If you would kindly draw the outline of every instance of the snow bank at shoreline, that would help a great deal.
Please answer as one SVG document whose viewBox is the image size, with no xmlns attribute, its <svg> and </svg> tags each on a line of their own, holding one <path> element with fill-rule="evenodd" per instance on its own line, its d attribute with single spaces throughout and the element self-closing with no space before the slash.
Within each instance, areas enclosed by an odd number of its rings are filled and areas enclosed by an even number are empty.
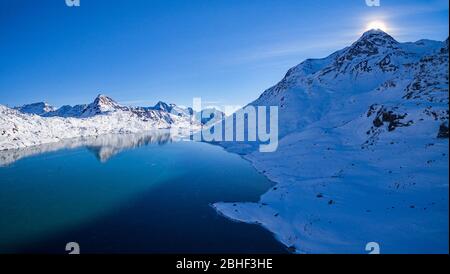
<svg viewBox="0 0 450 274">
<path fill-rule="evenodd" d="M 263 154 L 257 153 L 243 156 L 251 161 L 257 170 L 265 175 L 277 185 L 263 195 L 258 203 L 217 203 L 212 206 L 223 215 L 234 220 L 261 225 L 274 233 L 277 239 L 296 253 L 365 253 L 365 245 L 369 242 L 374 241 L 379 243 L 383 253 L 447 253 L 448 246 L 448 140 L 437 140 L 431 144 L 427 138 L 391 144 L 392 140 L 381 141 L 376 149 L 360 152 L 359 146 L 335 143 L 325 136 L 320 139 L 307 137 L 303 134 L 297 134 L 283 139 L 279 151 L 272 154 Z M 396 153 L 392 154 L 394 148 Z"/>
</svg>

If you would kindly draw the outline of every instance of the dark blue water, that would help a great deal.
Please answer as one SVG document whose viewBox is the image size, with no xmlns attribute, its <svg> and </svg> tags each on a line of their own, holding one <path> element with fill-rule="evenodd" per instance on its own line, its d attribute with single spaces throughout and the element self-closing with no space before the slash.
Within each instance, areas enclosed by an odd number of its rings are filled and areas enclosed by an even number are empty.
<svg viewBox="0 0 450 274">
<path fill-rule="evenodd" d="M 67 242 L 78 242 L 82 253 L 262 253 L 280 253 L 286 251 L 270 234 L 259 226 L 233 222 L 217 214 L 209 204 L 220 201 L 256 201 L 272 184 L 253 169 L 250 164 L 236 155 L 225 152 L 222 148 L 208 144 L 182 141 L 173 142 L 171 136 L 151 135 L 136 135 L 106 136 L 94 139 L 74 140 L 22 150 L 0 151 L 0 252 L 31 252 L 64 253 Z"/>
</svg>

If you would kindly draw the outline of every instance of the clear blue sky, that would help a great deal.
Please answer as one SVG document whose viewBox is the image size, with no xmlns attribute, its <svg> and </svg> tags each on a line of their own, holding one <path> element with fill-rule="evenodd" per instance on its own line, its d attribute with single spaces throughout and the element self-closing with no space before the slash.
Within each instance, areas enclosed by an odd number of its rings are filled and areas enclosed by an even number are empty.
<svg viewBox="0 0 450 274">
<path fill-rule="evenodd" d="M 191 105 L 193 97 L 200 97 L 204 100 L 221 104 L 245 104 L 257 98 L 262 91 L 279 81 L 289 68 L 310 57 L 323 57 L 349 44 L 358 38 L 370 21 L 383 21 L 392 35 L 399 41 L 413 41 L 424 38 L 442 40 L 448 37 L 448 1 L 381 0 L 381 7 L 367 7 L 364 0 L 328 1 L 304 0 L 81 0 L 81 6 L 76 8 L 67 7 L 64 0 L 0 0 L 0 103 L 12 106 L 39 101 L 46 101 L 56 106 L 90 102 L 99 92 L 107 94 L 121 102 L 134 105 L 152 105 L 159 100 L 185 105 Z"/>
</svg>

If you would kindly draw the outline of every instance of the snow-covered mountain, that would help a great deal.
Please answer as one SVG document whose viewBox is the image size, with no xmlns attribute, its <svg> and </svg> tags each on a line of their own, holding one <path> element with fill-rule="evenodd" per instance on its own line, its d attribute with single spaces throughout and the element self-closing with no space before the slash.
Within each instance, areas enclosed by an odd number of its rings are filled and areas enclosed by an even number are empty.
<svg viewBox="0 0 450 274">
<path fill-rule="evenodd" d="M 132 107 L 126 107 L 121 105 L 108 96 L 101 94 L 99 94 L 92 103 L 88 104 L 84 104 L 72 106 L 68 105 L 63 106 L 58 109 L 54 109 L 50 111 L 41 114 L 35 113 L 41 116 L 46 117 L 64 117 L 85 118 L 92 117 L 98 115 L 105 114 L 118 111 L 132 111 Z"/>
<path fill-rule="evenodd" d="M 40 115 L 43 115 L 50 112 L 52 112 L 56 109 L 54 107 L 44 102 L 39 102 L 37 103 L 29 104 L 14 108 L 24 113 Z"/>
<path fill-rule="evenodd" d="M 53 111 L 44 114 L 40 116 L 47 117 L 66 117 L 64 118 L 71 117 L 75 117 L 80 118 L 83 112 L 88 106 L 89 105 L 84 104 L 80 105 L 74 105 L 76 106 L 65 105 Z"/>
<path fill-rule="evenodd" d="M 343 105 L 365 93 L 377 96 L 372 100 L 379 101 L 384 97 L 395 98 L 402 102 L 409 102 L 402 96 L 407 96 L 409 91 L 405 91 L 400 98 L 394 96 L 392 90 L 415 88 L 413 81 L 423 79 L 429 85 L 434 85 L 442 90 L 433 92 L 433 97 L 439 96 L 440 100 L 448 98 L 445 73 L 446 55 L 445 48 L 449 41 L 443 42 L 421 40 L 415 43 L 400 43 L 386 33 L 376 30 L 372 30 L 363 34 L 361 38 L 350 46 L 323 59 L 309 59 L 289 70 L 283 80 L 273 87 L 265 91 L 252 105 L 275 105 L 280 107 L 280 121 L 289 121 L 280 124 L 282 136 L 294 131 L 298 131 L 312 122 L 320 120 L 325 114 L 341 109 Z M 368 111 L 369 106 L 353 101 L 351 112 L 356 113 Z M 442 81 L 443 87 L 438 87 L 434 81 Z M 435 79 L 424 79 L 421 70 L 431 78 Z M 438 58 L 434 63 L 428 58 Z M 434 87 L 423 87 L 430 90 Z M 444 49 L 442 54 L 440 49 Z"/>
<path fill-rule="evenodd" d="M 152 107 L 152 109 L 157 110 L 168 112 L 179 116 L 189 116 L 193 114 L 194 112 L 192 108 L 188 107 L 185 108 L 183 107 L 178 106 L 174 104 L 168 104 L 164 102 L 160 101 L 156 104 L 156 105 Z"/>
<path fill-rule="evenodd" d="M 158 110 L 164 111 L 167 112 L 171 112 L 176 106 L 173 104 L 168 104 L 164 102 L 160 101 L 153 107 L 153 109 Z"/>
<path fill-rule="evenodd" d="M 423 40 L 413 43 L 400 43 L 385 32 L 373 30 L 365 33 L 353 44 L 322 59 L 309 59 L 290 69 L 280 82 L 267 90 L 250 105 L 278 106 L 280 138 L 276 153 L 261 153 L 250 144 L 222 143 L 228 150 L 242 154 L 262 173 L 277 184 L 256 203 L 215 203 L 214 208 L 229 218 L 245 222 L 260 224 L 275 234 L 277 238 L 295 253 L 364 253 L 366 243 L 374 241 L 380 244 L 382 253 L 448 253 L 448 181 L 449 177 L 448 136 L 448 39 L 444 42 Z"/>
<path fill-rule="evenodd" d="M 119 111 L 130 111 L 131 109 L 127 107 L 125 107 L 119 104 L 109 97 L 101 94 L 96 97 L 94 101 L 85 108 L 79 116 L 84 118 L 107 113 Z"/>
<path fill-rule="evenodd" d="M 56 108 L 45 103 L 36 103 L 13 108 L 23 113 L 39 115 L 43 117 L 61 117 L 86 118 L 119 111 L 126 111 L 133 112 L 136 114 L 143 115 L 147 114 L 150 118 L 155 116 L 155 112 L 168 113 L 178 116 L 182 116 L 186 117 L 191 115 L 193 112 L 192 108 L 184 108 L 174 104 L 170 104 L 160 101 L 153 107 L 130 107 L 121 105 L 111 98 L 100 93 L 91 104 L 82 104 L 73 106 L 65 105 L 57 109 Z"/>
<path fill-rule="evenodd" d="M 193 115 L 201 124 L 206 124 L 212 120 L 217 121 L 226 115 L 218 110 L 212 109 L 205 109 L 196 113 L 191 107 L 182 107 L 172 103 L 170 104 L 160 101 L 151 107 L 130 107 L 124 106 L 118 103 L 111 98 L 100 93 L 91 104 L 82 104 L 73 106 L 65 105 L 57 109 L 45 103 L 36 103 L 13 108 L 23 113 L 34 114 L 44 117 L 83 118 L 92 117 L 98 115 L 106 114 L 119 111 L 126 112 L 131 112 L 141 117 L 145 117 L 149 119 L 163 119 L 170 123 L 174 122 L 171 116 L 176 116 L 184 118 L 189 118 Z M 211 113 L 210 117 L 201 117 L 204 112 Z"/>
<path fill-rule="evenodd" d="M 41 144 L 54 142 L 69 138 L 92 136 L 114 133 L 133 133 L 157 129 L 174 128 L 197 130 L 200 126 L 200 122 L 193 121 L 190 115 L 169 112 L 151 107 L 127 107 L 119 104 L 110 98 L 104 95 L 100 95 L 89 105 L 65 106 L 59 109 L 42 113 L 41 111 L 41 116 L 32 114 L 27 114 L 15 109 L 11 109 L 0 105 L 0 150 L 4 149 L 21 148 Z"/>
</svg>

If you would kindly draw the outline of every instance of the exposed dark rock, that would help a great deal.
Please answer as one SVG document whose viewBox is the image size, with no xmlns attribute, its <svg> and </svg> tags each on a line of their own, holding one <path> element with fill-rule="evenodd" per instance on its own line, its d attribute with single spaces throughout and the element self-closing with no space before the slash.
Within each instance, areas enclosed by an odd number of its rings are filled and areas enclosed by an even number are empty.
<svg viewBox="0 0 450 274">
<path fill-rule="evenodd" d="M 398 127 L 405 127 L 409 126 L 414 123 L 411 120 L 407 122 L 402 122 L 402 120 L 406 118 L 407 114 L 406 113 L 402 114 L 398 114 L 393 111 L 395 110 L 389 110 L 385 107 L 381 106 L 377 112 L 376 116 L 373 122 L 374 127 L 378 128 L 382 126 L 386 123 L 388 124 L 388 131 L 392 131 L 396 129 Z M 374 114 L 376 110 L 377 105 L 371 105 L 367 114 L 368 117 L 372 116 L 372 114 Z"/>
<path fill-rule="evenodd" d="M 449 138 L 449 129 L 448 122 L 445 122 L 441 124 L 439 129 L 438 136 L 436 137 L 441 138 Z"/>
</svg>

